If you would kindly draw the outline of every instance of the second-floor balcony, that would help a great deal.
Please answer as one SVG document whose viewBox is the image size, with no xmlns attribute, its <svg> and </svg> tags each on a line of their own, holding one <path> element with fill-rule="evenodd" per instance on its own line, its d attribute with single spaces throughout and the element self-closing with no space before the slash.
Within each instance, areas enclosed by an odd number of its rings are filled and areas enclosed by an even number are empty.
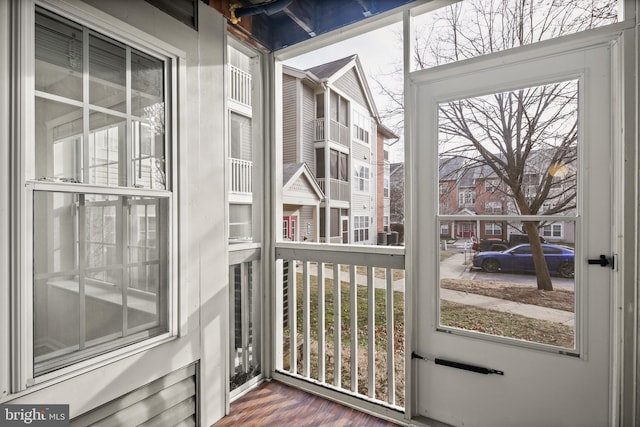
<svg viewBox="0 0 640 427">
<path fill-rule="evenodd" d="M 350 134 L 349 127 L 334 120 L 330 120 L 330 126 L 329 135 L 327 135 L 325 118 L 320 118 L 315 120 L 315 127 L 314 138 L 316 142 L 328 140 L 332 141 L 344 146 L 349 147 L 350 143 Z"/>
<path fill-rule="evenodd" d="M 252 174 L 253 162 L 251 161 L 233 158 L 229 158 L 230 167 L 229 165 L 230 180 L 229 178 L 230 187 L 229 192 L 238 195 L 252 195 Z"/>
<path fill-rule="evenodd" d="M 251 94 L 252 82 L 252 78 L 251 74 L 236 67 L 230 64 L 230 91 L 229 95 L 231 99 L 245 106 L 250 108 L 252 103 Z"/>
<path fill-rule="evenodd" d="M 321 178 L 317 180 L 320 187 L 324 194 L 328 196 L 330 200 L 349 201 L 350 199 L 350 182 L 331 178 L 330 179 Z M 329 187 L 327 190 L 327 180 L 329 183 Z"/>
</svg>

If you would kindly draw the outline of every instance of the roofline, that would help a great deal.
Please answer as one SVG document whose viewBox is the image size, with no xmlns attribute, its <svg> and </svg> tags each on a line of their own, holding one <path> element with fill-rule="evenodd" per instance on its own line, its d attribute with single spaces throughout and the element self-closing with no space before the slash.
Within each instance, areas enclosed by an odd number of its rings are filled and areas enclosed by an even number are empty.
<svg viewBox="0 0 640 427">
<path fill-rule="evenodd" d="M 377 123 L 378 121 L 377 127 L 378 131 L 382 134 L 382 136 L 389 139 L 394 138 L 398 139 L 399 137 L 398 135 L 394 133 L 394 131 L 387 126 L 381 122 L 379 117 L 377 117 Z"/>
<path fill-rule="evenodd" d="M 365 93 L 365 98 L 368 105 L 367 106 L 372 113 L 372 116 L 378 118 L 379 114 L 372 95 L 369 84 L 361 64 L 358 54 L 352 55 L 352 59 L 341 68 L 326 79 L 327 84 L 331 85 L 342 76 L 350 69 L 355 67 L 356 73 Z"/>
<path fill-rule="evenodd" d="M 289 185 L 296 181 L 301 175 L 305 175 L 308 179 L 314 191 L 318 197 L 319 201 L 323 201 L 326 197 L 320 186 L 318 182 L 311 172 L 307 164 L 303 162 L 301 167 L 296 171 L 286 183 L 283 183 L 283 192 L 287 190 Z"/>
<path fill-rule="evenodd" d="M 309 71 L 302 70 L 283 64 L 282 69 L 283 74 L 286 74 L 295 78 L 302 80 L 306 80 L 316 85 L 321 85 L 323 81 L 316 76 L 316 75 Z"/>
</svg>

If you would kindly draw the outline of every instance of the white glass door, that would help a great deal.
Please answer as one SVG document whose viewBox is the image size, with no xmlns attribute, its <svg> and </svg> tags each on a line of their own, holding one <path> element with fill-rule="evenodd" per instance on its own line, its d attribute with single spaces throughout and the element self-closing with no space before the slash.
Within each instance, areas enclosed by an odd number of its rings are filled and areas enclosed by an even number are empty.
<svg viewBox="0 0 640 427">
<path fill-rule="evenodd" d="M 612 399 L 610 394 L 611 338 L 611 285 L 615 269 L 588 264 L 588 259 L 611 256 L 612 186 L 610 169 L 612 148 L 611 62 L 612 44 L 605 44 L 551 53 L 531 48 L 527 58 L 504 54 L 499 62 L 491 57 L 459 66 L 414 73 L 412 84 L 415 97 L 415 145 L 411 157 L 415 187 L 413 191 L 416 239 L 412 250 L 417 297 L 417 340 L 414 365 L 417 375 L 417 411 L 422 415 L 457 426 L 553 426 L 557 425 L 608 426 Z"/>
</svg>

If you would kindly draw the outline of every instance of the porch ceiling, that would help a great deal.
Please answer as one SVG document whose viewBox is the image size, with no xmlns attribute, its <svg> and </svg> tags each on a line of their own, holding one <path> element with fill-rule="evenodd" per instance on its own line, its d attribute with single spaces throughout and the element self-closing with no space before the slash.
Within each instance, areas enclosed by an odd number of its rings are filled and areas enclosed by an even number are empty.
<svg viewBox="0 0 640 427">
<path fill-rule="evenodd" d="M 325 0 L 321 1 L 313 0 L 209 0 L 209 5 L 219 11 L 228 19 L 231 31 L 236 34 L 252 40 L 258 45 L 267 50 L 274 51 L 368 18 L 406 4 L 411 3 L 417 0 Z M 241 17 L 238 23 L 234 18 L 235 13 L 239 15 L 245 13 L 256 13 L 255 15 Z M 230 12 L 233 7 L 235 12 Z"/>
</svg>

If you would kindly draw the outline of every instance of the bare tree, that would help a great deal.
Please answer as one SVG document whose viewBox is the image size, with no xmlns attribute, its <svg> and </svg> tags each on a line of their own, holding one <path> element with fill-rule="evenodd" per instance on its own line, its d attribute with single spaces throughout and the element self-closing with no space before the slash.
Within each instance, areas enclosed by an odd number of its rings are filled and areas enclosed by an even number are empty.
<svg viewBox="0 0 640 427">
<path fill-rule="evenodd" d="M 578 137 L 578 81 L 564 81 L 480 97 L 445 102 L 439 106 L 439 151 L 441 159 L 461 157 L 464 170 L 482 170 L 499 180 L 503 191 L 515 213 L 522 215 L 557 214 L 573 211 L 576 206 L 576 161 Z M 440 65 L 516 47 L 614 22 L 617 17 L 617 0 L 465 0 L 437 11 L 416 33 L 414 60 L 418 68 Z M 522 221 L 522 229 L 528 234 L 536 270 L 538 290 L 553 290 L 552 283 L 539 238 L 539 229 L 543 224 L 538 221 Z M 382 89 L 394 107 L 387 115 L 392 115 L 403 109 L 402 93 Z M 378 85 L 384 88 L 384 78 L 378 78 Z"/>
</svg>

